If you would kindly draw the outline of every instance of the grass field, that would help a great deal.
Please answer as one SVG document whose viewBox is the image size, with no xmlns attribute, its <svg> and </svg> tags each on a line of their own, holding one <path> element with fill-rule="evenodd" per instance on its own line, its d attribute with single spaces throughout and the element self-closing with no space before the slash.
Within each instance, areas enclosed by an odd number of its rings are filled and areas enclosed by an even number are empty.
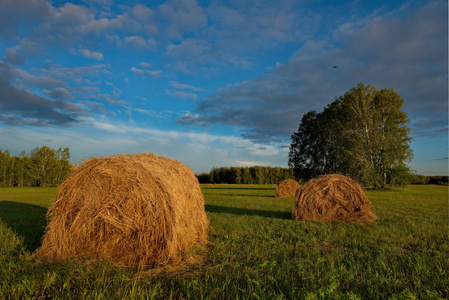
<svg viewBox="0 0 449 300">
<path fill-rule="evenodd" d="M 258 299 L 445 299 L 449 297 L 448 187 L 438 186 L 412 186 L 407 188 L 368 192 L 375 214 L 380 218 L 372 224 L 319 223 L 303 223 L 292 220 L 293 198 L 276 199 L 273 186 L 265 185 L 216 185 L 202 187 L 206 202 L 206 209 L 210 222 L 209 245 L 198 253 L 204 258 L 201 264 L 181 266 L 176 269 L 162 268 L 145 272 L 120 268 L 103 262 L 74 260 L 54 265 L 41 264 L 30 255 L 39 246 L 45 224 L 45 213 L 57 190 L 53 188 L 0 188 L 0 299 Z"/>
</svg>

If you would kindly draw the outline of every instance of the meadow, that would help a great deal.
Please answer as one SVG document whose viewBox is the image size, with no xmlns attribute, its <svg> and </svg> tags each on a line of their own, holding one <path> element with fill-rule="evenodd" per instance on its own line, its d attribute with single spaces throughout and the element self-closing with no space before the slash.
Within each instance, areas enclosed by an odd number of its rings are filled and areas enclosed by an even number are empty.
<svg viewBox="0 0 449 300">
<path fill-rule="evenodd" d="M 46 211 L 57 192 L 57 188 L 0 188 L 0 299 L 254 299 L 448 299 L 449 292 L 448 188 L 443 186 L 417 186 L 366 191 L 378 220 L 370 224 L 346 223 L 299 222 L 292 220 L 293 198 L 275 198 L 275 188 L 269 185 L 206 185 L 201 187 L 205 198 L 207 215 L 210 221 L 209 244 L 195 252 L 198 261 L 180 266 L 141 270 L 121 268 L 104 262 L 89 260 L 71 260 L 56 264 L 45 264 L 34 259 L 31 253 L 39 247 L 46 223 L 45 218 Z"/>
</svg>

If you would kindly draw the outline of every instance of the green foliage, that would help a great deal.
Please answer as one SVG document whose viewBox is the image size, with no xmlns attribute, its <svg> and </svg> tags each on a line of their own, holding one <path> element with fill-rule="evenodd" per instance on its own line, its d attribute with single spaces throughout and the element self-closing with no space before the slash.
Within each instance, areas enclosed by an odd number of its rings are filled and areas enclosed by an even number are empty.
<svg viewBox="0 0 449 300">
<path fill-rule="evenodd" d="M 410 184 L 428 184 L 429 182 L 429 178 L 430 177 L 421 175 L 415 174 L 410 174 Z"/>
<path fill-rule="evenodd" d="M 4 152 L 0 150 L 0 186 L 55 186 L 61 183 L 67 177 L 70 172 L 71 168 L 69 161 L 70 155 L 69 148 L 60 148 L 56 151 L 46 146 L 33 149 L 28 156 L 24 151 L 18 156 L 11 156 L 8 150 Z"/>
<path fill-rule="evenodd" d="M 36 246 L 29 241 L 39 241 L 42 236 L 46 209 L 57 192 L 57 188 L 0 188 L 0 295 L 0 299 L 447 299 L 449 295 L 448 232 L 440 229 L 447 227 L 447 210 L 448 188 L 441 186 L 411 186 L 404 189 L 368 190 L 368 196 L 379 219 L 371 224 L 298 222 L 291 219 L 293 199 L 276 199 L 274 188 L 269 185 L 220 185 L 203 189 L 210 226 L 209 238 L 211 242 L 206 250 L 198 253 L 204 256 L 204 263 L 183 266 L 177 269 L 159 269 L 142 272 L 131 269 L 122 269 L 106 263 L 92 260 L 70 260 L 56 264 L 47 264 L 36 261 L 31 255 Z"/>
<path fill-rule="evenodd" d="M 410 169 L 406 166 L 413 156 L 409 144 L 412 139 L 408 136 L 409 130 L 408 126 L 409 120 L 405 112 L 400 111 L 404 101 L 394 89 L 384 89 L 378 90 L 373 86 L 361 83 L 330 104 L 320 113 L 310 111 L 303 116 L 298 130 L 292 136 L 292 142 L 289 155 L 289 166 L 295 169 L 296 176 L 307 180 L 322 174 L 339 173 L 349 176 L 366 186 L 372 186 L 376 188 L 384 188 L 387 184 L 404 185 L 408 184 Z"/>
<path fill-rule="evenodd" d="M 212 183 L 211 177 L 209 173 L 199 173 L 201 174 L 196 174 L 196 176 L 199 182 L 202 183 Z"/>
<path fill-rule="evenodd" d="M 293 178 L 293 169 L 274 167 L 255 166 L 253 167 L 228 167 L 214 168 L 208 173 L 202 173 L 196 175 L 200 183 L 211 183 L 244 184 L 278 184 L 280 181 Z"/>
<path fill-rule="evenodd" d="M 410 184 L 417 184 L 421 185 L 426 184 L 447 185 L 448 185 L 448 176 L 426 176 L 415 174 L 410 174 L 409 176 Z"/>
<path fill-rule="evenodd" d="M 448 185 L 448 176 L 429 176 L 429 184 L 447 185 Z"/>
</svg>

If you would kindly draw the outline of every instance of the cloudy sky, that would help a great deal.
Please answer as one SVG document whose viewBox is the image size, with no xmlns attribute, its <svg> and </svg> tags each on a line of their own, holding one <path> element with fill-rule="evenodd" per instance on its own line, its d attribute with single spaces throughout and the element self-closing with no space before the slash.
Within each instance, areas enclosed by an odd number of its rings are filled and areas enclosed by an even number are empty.
<svg viewBox="0 0 449 300">
<path fill-rule="evenodd" d="M 382 88 L 393 88 L 405 98 L 404 109 L 411 119 L 414 159 L 411 165 L 421 175 L 448 175 L 448 58 L 447 1 L 320 1 L 281 0 L 273 1 L 252 0 L 211 1 L 205 0 L 141 1 L 85 0 L 76 1 L 46 0 L 0 0 L 0 149 L 10 151 L 13 155 L 46 145 L 53 148 L 70 147 L 73 162 L 93 156 L 149 152 L 179 160 L 197 172 L 209 171 L 211 167 L 261 165 L 286 167 L 291 134 L 297 130 L 302 115 L 312 109 L 318 111 L 360 82 Z"/>
</svg>

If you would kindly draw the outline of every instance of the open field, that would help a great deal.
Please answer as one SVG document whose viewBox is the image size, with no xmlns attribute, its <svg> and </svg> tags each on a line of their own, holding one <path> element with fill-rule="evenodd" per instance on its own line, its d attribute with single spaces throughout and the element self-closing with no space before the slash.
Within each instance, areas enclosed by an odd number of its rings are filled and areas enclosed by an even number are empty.
<svg viewBox="0 0 449 300">
<path fill-rule="evenodd" d="M 407 188 L 368 192 L 375 214 L 380 218 L 372 224 L 319 223 L 303 223 L 292 220 L 293 198 L 275 198 L 275 188 L 269 185 L 216 185 L 202 187 L 206 202 L 206 210 L 210 222 L 209 245 L 197 254 L 203 257 L 201 264 L 183 266 L 175 269 L 163 268 L 146 272 L 119 268 L 102 262 L 74 260 L 55 265 L 47 265 L 34 261 L 31 254 L 39 245 L 44 230 L 46 209 L 57 192 L 57 188 L 0 188 L 0 299 L 44 299 L 48 298 L 69 299 L 292 299 L 443 299 L 449 296 L 448 188 L 441 186 L 412 186 Z"/>
</svg>

